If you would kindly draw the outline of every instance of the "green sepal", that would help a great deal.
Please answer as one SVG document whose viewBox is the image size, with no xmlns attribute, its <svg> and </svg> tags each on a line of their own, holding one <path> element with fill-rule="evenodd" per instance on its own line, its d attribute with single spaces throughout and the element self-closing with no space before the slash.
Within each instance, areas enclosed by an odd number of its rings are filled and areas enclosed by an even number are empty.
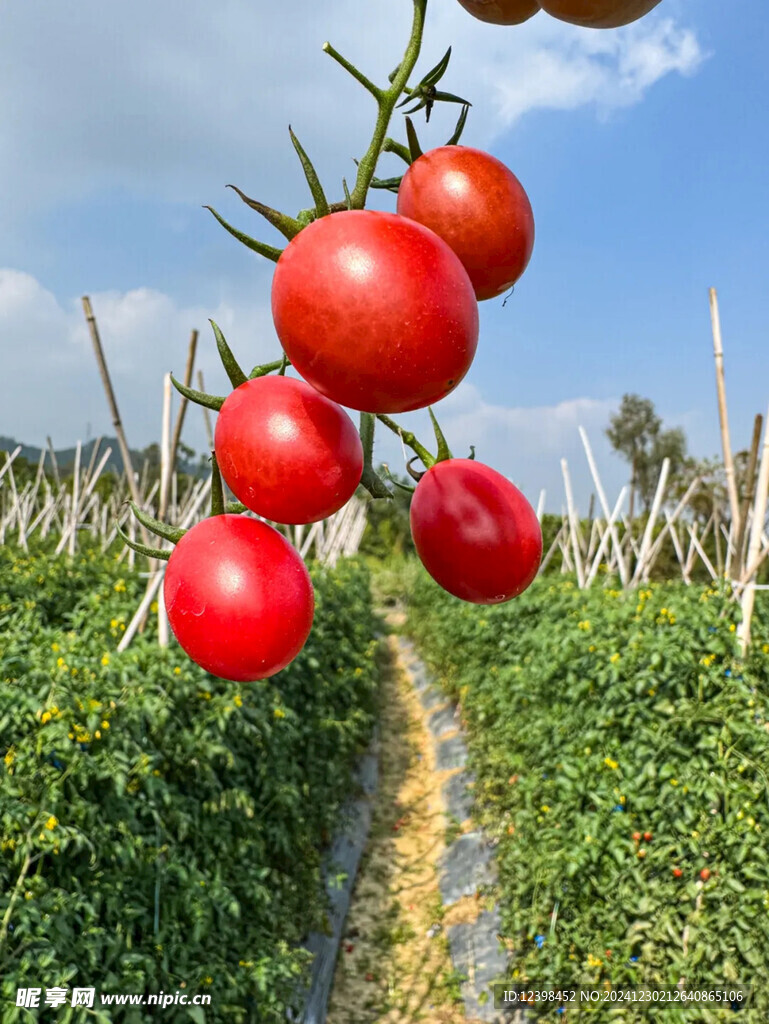
<svg viewBox="0 0 769 1024">
<path fill-rule="evenodd" d="M 251 380 L 265 376 L 277 370 L 280 371 L 286 361 L 285 355 L 282 359 L 265 364 L 259 365 L 253 368 L 249 375 L 248 379 Z"/>
<path fill-rule="evenodd" d="M 218 351 L 225 370 L 234 389 L 238 387 L 247 381 L 247 377 L 237 362 L 223 335 L 222 331 L 214 321 L 210 319 L 211 324 L 214 332 Z"/>
<path fill-rule="evenodd" d="M 436 461 L 440 462 L 448 460 L 453 457 L 441 428 L 433 412 L 432 407 L 429 407 L 428 410 L 435 434 L 437 445 L 437 457 Z"/>
<path fill-rule="evenodd" d="M 475 460 L 476 456 L 476 449 L 474 445 L 470 445 L 470 453 L 468 457 L 468 460 Z"/>
<path fill-rule="evenodd" d="M 226 400 L 224 397 L 211 395 L 188 387 L 180 382 L 171 373 L 171 380 L 173 385 L 179 393 L 194 403 L 216 411 L 220 410 Z"/>
<path fill-rule="evenodd" d="M 134 542 L 124 533 L 119 524 L 116 523 L 116 530 L 118 534 L 127 546 L 136 552 L 151 559 L 163 560 L 166 561 L 170 559 L 172 552 L 167 550 L 149 547 L 139 542 Z"/>
<path fill-rule="evenodd" d="M 387 464 L 383 464 L 383 470 L 388 481 L 398 488 L 412 494 L 415 492 L 416 488 L 400 482 L 393 476 Z"/>
<path fill-rule="evenodd" d="M 284 352 L 284 355 L 279 368 L 278 373 L 279 376 L 286 376 L 286 370 L 290 362 Z"/>
<path fill-rule="evenodd" d="M 463 105 L 463 107 L 453 134 L 446 144 L 447 145 L 457 145 L 461 138 L 467 121 L 469 110 L 469 104 Z"/>
<path fill-rule="evenodd" d="M 303 168 L 306 179 L 315 204 L 315 211 L 318 218 L 328 215 L 330 212 L 327 199 L 316 171 L 310 159 L 289 125 L 289 132 L 292 143 L 298 155 Z"/>
<path fill-rule="evenodd" d="M 345 199 L 346 206 L 348 211 L 352 209 L 352 198 L 347 182 L 345 178 L 343 178 L 342 183 Z"/>
<path fill-rule="evenodd" d="M 145 528 L 157 536 L 172 543 L 177 543 L 184 535 L 187 531 L 183 529 L 169 526 L 169 525 L 151 516 L 140 508 L 132 500 L 129 503 L 135 517 Z"/>
<path fill-rule="evenodd" d="M 419 142 L 416 130 L 410 117 L 406 117 L 406 128 L 411 159 L 412 163 L 422 156 L 423 152 Z"/>
<path fill-rule="evenodd" d="M 204 206 L 229 233 L 248 248 L 270 260 L 277 263 L 281 255 L 283 250 L 258 241 L 254 239 L 230 225 L 212 206 Z"/>
<path fill-rule="evenodd" d="M 424 88 L 428 88 L 437 84 L 443 76 L 448 68 L 452 53 L 452 48 L 450 45 L 448 50 L 435 67 L 424 76 L 420 83 L 420 87 Z"/>
<path fill-rule="evenodd" d="M 223 488 L 221 476 L 216 456 L 213 450 L 211 456 L 212 471 L 211 494 L 211 516 L 216 516 L 225 514 L 225 506 Z"/>
<path fill-rule="evenodd" d="M 244 203 L 267 220 L 273 226 L 289 241 L 295 237 L 302 229 L 303 225 L 297 220 L 245 195 L 237 186 L 231 184 L 226 186 L 236 192 Z"/>
<path fill-rule="evenodd" d="M 370 184 L 371 189 L 386 190 L 397 194 L 399 190 L 404 176 L 394 177 L 395 178 L 385 179 L 373 178 Z"/>
<path fill-rule="evenodd" d="M 410 152 L 407 146 L 389 137 L 383 143 L 382 151 L 395 154 L 401 158 L 406 164 L 410 165 L 412 161 Z"/>
<path fill-rule="evenodd" d="M 473 105 L 470 102 L 463 98 L 447 92 L 435 91 L 429 99 L 433 102 L 444 102 L 460 104 L 469 107 Z"/>
</svg>

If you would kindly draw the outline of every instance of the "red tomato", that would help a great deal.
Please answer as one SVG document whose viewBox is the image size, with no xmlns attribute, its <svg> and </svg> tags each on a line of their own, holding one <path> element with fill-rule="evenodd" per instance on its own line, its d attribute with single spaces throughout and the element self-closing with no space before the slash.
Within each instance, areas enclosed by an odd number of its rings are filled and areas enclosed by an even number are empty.
<svg viewBox="0 0 769 1024">
<path fill-rule="evenodd" d="M 475 354 L 478 336 L 478 309 L 470 282 L 459 260 L 447 245 L 430 230 L 395 214 L 372 211 L 343 211 L 314 221 L 290 242 L 278 261 L 272 287 L 272 310 L 278 337 L 297 372 L 322 394 L 347 407 L 374 413 L 404 412 L 433 404 L 452 391 L 466 374 Z"/>
<path fill-rule="evenodd" d="M 524 272 L 532 254 L 535 230 L 532 209 L 527 195 L 517 178 L 502 162 L 485 152 L 465 146 L 444 146 L 430 151 L 418 158 L 407 171 L 400 186 L 397 203 L 398 213 L 431 228 L 453 249 L 467 270 L 478 300 L 489 299 L 508 291 Z"/>
<path fill-rule="evenodd" d="M 434 464 L 419 482 L 412 500 L 410 514 L 411 530 L 417 552 L 426 569 L 439 585 L 455 596 L 476 604 L 495 604 L 507 601 L 523 592 L 535 578 L 542 556 L 542 534 L 535 512 L 521 492 L 501 474 L 482 464 L 466 459 L 451 459 Z"/>
<path fill-rule="evenodd" d="M 245 382 L 228 396 L 218 415 L 215 440 L 216 455 L 223 478 L 235 496 L 251 510 L 272 521 L 290 524 L 307 524 L 326 518 L 341 508 L 351 497 L 360 481 L 363 467 L 363 450 L 358 432 L 349 417 L 340 406 L 324 397 L 304 382 L 283 376 L 266 376 Z"/>
<path fill-rule="evenodd" d="M 233 681 L 245 682 L 268 678 L 286 667 L 300 652 L 310 632 L 314 611 L 313 589 L 307 569 L 296 550 L 274 528 L 260 521 L 237 515 L 221 515 L 204 519 L 181 538 L 169 559 L 165 575 L 164 593 L 169 623 L 179 643 L 192 660 L 214 675 Z"/>
<path fill-rule="evenodd" d="M 700 876 L 703 881 L 707 881 L 711 875 L 711 871 L 707 868 L 703 868 L 700 872 Z"/>
<path fill-rule="evenodd" d="M 643 833 L 644 838 L 647 842 L 652 840 L 653 836 L 653 834 L 649 831 L 647 831 Z"/>
<path fill-rule="evenodd" d="M 578 25 L 596 28 L 613 28 L 626 25 L 643 17 L 659 4 L 660 0 L 539 0 L 541 6 L 546 12 L 559 19 Z"/>
<path fill-rule="evenodd" d="M 681 877 L 683 873 L 681 868 L 675 866 L 672 870 L 674 877 L 679 878 Z"/>
<path fill-rule="evenodd" d="M 499 25 L 515 25 L 520 24 L 529 19 L 541 9 L 539 3 L 534 0 L 459 0 L 460 5 L 475 17 L 482 21 Z"/>
</svg>

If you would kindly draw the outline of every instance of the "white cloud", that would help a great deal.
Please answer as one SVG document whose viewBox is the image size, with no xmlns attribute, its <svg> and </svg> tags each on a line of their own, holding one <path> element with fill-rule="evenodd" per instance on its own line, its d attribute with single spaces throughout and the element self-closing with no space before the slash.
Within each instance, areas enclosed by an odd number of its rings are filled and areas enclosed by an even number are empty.
<svg viewBox="0 0 769 1024">
<path fill-rule="evenodd" d="M 18 382 L 18 387 L 4 389 L 0 433 L 30 444 L 41 444 L 49 433 L 58 446 L 67 446 L 87 436 L 89 424 L 93 435 L 114 433 L 79 297 L 62 304 L 33 277 L 14 269 L 0 269 L 0 335 L 3 339 L 3 379 Z M 182 378 L 191 328 L 199 329 L 197 367 L 204 371 L 207 387 L 214 393 L 227 393 L 230 386 L 220 366 L 207 316 L 211 316 L 222 328 L 234 352 L 247 370 L 257 363 L 276 357 L 277 344 L 268 311 L 260 306 L 233 306 L 223 302 L 213 311 L 178 305 L 169 296 L 145 287 L 127 292 L 95 293 L 91 298 L 120 410 L 130 445 L 140 448 L 159 438 L 163 374 L 170 370 Z M 206 445 L 201 413 L 188 417 L 188 442 L 199 451 Z"/>
<path fill-rule="evenodd" d="M 331 5 L 305 0 L 269 4 L 226 0 L 214 6 L 202 0 L 158 4 L 150 0 L 121 5 L 85 0 L 72 4 L 51 4 L 44 0 L 29 0 L 5 8 L 0 48 L 0 196 L 14 196 L 14 202 L 0 204 L 0 220 L 19 225 L 32 209 L 81 200 L 99 189 L 124 189 L 133 194 L 188 203 L 225 202 L 221 189 L 228 180 L 258 191 L 261 199 L 297 208 L 307 200 L 286 129 L 291 121 L 337 193 L 371 131 L 372 99 L 319 49 L 326 37 L 373 76 L 383 79 L 401 54 L 411 16 L 409 0 L 366 0 L 336 0 Z M 657 14 L 625 29 L 605 33 L 574 28 L 541 14 L 516 30 L 499 29 L 474 20 L 455 2 L 431 4 L 423 67 L 454 43 L 454 62 L 445 81 L 448 88 L 475 100 L 468 139 L 480 145 L 503 132 L 527 111 L 593 105 L 604 111 L 639 101 L 647 89 L 668 73 L 695 71 L 703 56 L 694 33 Z M 439 141 L 456 110 L 436 115 L 435 142 Z"/>
</svg>

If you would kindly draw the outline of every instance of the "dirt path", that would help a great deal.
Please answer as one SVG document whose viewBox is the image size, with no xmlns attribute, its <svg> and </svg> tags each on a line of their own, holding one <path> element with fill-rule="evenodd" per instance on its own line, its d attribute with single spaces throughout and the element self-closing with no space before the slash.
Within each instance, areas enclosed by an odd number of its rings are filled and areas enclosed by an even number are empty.
<svg viewBox="0 0 769 1024">
<path fill-rule="evenodd" d="M 438 889 L 437 862 L 445 848 L 445 821 L 442 813 L 441 784 L 445 776 L 436 773 L 420 702 L 400 662 L 394 637 L 389 638 L 390 659 L 384 677 L 381 723 L 380 783 L 370 839 L 357 879 L 338 962 L 326 1024 L 456 1024 L 464 1018 L 457 975 L 453 971 L 444 929 L 446 923 Z"/>
</svg>

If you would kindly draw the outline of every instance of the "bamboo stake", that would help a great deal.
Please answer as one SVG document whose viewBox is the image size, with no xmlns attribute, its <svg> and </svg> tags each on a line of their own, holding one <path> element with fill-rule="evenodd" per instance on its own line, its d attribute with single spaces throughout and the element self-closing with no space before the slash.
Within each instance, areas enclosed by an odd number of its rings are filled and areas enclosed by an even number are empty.
<svg viewBox="0 0 769 1024">
<path fill-rule="evenodd" d="M 203 412 L 205 424 L 208 447 L 209 452 L 214 449 L 214 435 L 211 420 L 210 413 L 207 407 L 201 406 Z M 198 386 L 199 390 L 205 393 L 205 384 L 203 374 L 200 369 L 197 374 Z"/>
<path fill-rule="evenodd" d="M 594 558 L 588 575 L 587 586 L 591 585 L 599 570 L 602 559 L 607 549 L 613 525 L 620 514 L 620 511 L 624 503 L 628 488 L 626 484 L 621 490 L 614 508 L 607 521 L 607 526 L 600 539 L 598 550 Z"/>
<path fill-rule="evenodd" d="M 747 468 L 743 502 L 738 530 L 736 536 L 735 548 L 737 556 L 737 563 L 734 575 L 739 579 L 744 571 L 747 559 L 747 553 L 744 547 L 747 534 L 747 521 L 755 496 L 756 472 L 763 422 L 763 417 L 759 413 L 754 419 L 754 428 Z"/>
<path fill-rule="evenodd" d="M 180 402 L 171 442 L 169 459 L 170 473 L 173 474 L 175 470 L 178 450 L 188 403 L 188 399 L 182 395 Z M 183 383 L 187 387 L 191 387 L 198 337 L 198 331 L 193 329 L 191 333 Z M 161 496 L 159 519 L 163 519 L 166 513 L 168 505 L 168 494 L 164 492 Z"/>
<path fill-rule="evenodd" d="M 730 438 L 725 382 L 721 328 L 716 289 L 711 287 L 709 294 L 716 374 L 718 404 L 724 462 L 732 520 L 736 536 L 740 523 L 740 512 Z"/>
<path fill-rule="evenodd" d="M 769 490 L 769 413 L 768 413 L 763 447 L 756 491 L 747 561 L 750 568 L 759 556 L 767 506 L 767 494 Z M 752 575 L 743 581 L 748 583 L 744 591 L 742 601 L 742 619 L 738 634 L 741 646 L 742 656 L 746 655 L 751 640 L 751 625 L 755 599 L 755 576 Z"/>
<path fill-rule="evenodd" d="M 538 520 L 541 524 L 545 506 L 546 493 L 545 489 L 541 489 L 540 493 L 536 513 Z"/>
<path fill-rule="evenodd" d="M 75 556 L 77 525 L 79 506 L 80 480 L 80 469 L 82 449 L 82 445 L 79 439 L 76 446 L 75 461 L 73 475 L 72 508 L 72 521 L 69 539 L 69 554 L 71 558 Z"/>
<path fill-rule="evenodd" d="M 645 564 L 652 542 L 653 532 L 662 502 L 670 468 L 670 460 L 666 457 L 663 462 L 657 488 L 650 513 L 645 527 L 634 575 L 630 586 L 637 585 L 643 573 Z"/>
<path fill-rule="evenodd" d="M 564 457 L 561 461 L 561 466 L 566 494 L 570 533 L 577 578 L 579 588 L 584 590 L 585 578 L 579 540 L 578 525 L 576 510 L 574 503 L 571 482 L 567 461 Z"/>
<path fill-rule="evenodd" d="M 89 297 L 83 295 L 82 304 L 94 349 L 102 381 L 112 417 L 113 423 L 121 453 L 129 489 L 135 503 L 140 505 L 140 498 L 133 470 L 131 457 L 111 381 L 99 334 L 98 328 Z M 146 528 L 140 527 L 143 543 L 149 547 L 150 538 Z"/>
<path fill-rule="evenodd" d="M 547 553 L 543 559 L 538 570 L 540 574 L 542 574 L 552 558 L 561 540 L 563 532 L 563 525 L 558 531 Z"/>
<path fill-rule="evenodd" d="M 609 521 L 611 517 L 606 497 L 585 429 L 580 426 L 579 430 L 600 503 L 605 518 Z M 610 527 L 611 537 L 616 555 L 617 563 L 621 581 L 624 589 L 628 586 L 628 571 L 622 553 L 616 525 L 612 522 Z"/>
<path fill-rule="evenodd" d="M 52 468 L 55 483 L 57 487 L 61 487 L 61 481 L 54 449 L 53 446 L 51 437 L 48 435 L 46 439 L 49 453 L 51 458 Z"/>
<path fill-rule="evenodd" d="M 6 460 L 4 465 L 0 469 L 0 480 L 2 480 L 3 476 L 7 473 L 11 465 L 22 450 L 22 446 L 19 444 L 13 453 L 5 452 Z"/>
</svg>

